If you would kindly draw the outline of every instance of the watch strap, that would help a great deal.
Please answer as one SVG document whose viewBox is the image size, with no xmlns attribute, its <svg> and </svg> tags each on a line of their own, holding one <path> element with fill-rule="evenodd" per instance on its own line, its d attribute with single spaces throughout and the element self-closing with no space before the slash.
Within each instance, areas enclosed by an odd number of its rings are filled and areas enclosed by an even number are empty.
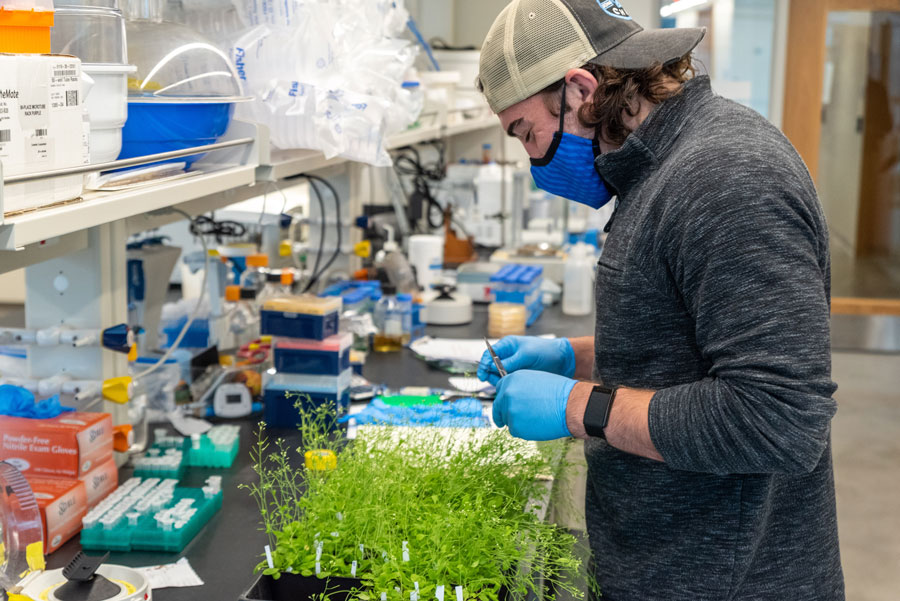
<svg viewBox="0 0 900 601">
<path fill-rule="evenodd" d="M 588 436 L 599 438 L 606 439 L 604 430 L 608 423 L 611 410 L 617 389 L 607 387 L 598 385 L 594 387 L 589 397 L 585 410 L 583 421 L 583 425 Z"/>
</svg>

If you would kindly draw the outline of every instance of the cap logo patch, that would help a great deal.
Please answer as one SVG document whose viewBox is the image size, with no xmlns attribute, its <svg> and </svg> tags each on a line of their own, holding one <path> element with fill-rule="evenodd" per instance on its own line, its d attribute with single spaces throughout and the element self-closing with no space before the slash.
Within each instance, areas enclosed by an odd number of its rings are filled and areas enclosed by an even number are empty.
<svg viewBox="0 0 900 601">
<path fill-rule="evenodd" d="M 619 0 L 597 0 L 598 4 L 605 13 L 612 17 L 627 20 L 632 20 L 624 8 Z"/>
</svg>

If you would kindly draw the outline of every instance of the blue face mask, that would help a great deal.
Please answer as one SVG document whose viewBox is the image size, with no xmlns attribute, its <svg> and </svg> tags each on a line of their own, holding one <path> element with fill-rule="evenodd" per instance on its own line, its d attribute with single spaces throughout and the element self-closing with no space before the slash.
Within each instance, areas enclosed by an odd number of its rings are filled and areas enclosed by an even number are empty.
<svg viewBox="0 0 900 601">
<path fill-rule="evenodd" d="M 531 173 L 537 186 L 548 192 L 597 209 L 609 202 L 612 194 L 594 167 L 594 160 L 600 153 L 597 141 L 565 133 L 563 129 L 566 105 L 564 84 L 560 112 L 560 125 L 545 156 L 539 159 L 531 159 Z"/>
</svg>

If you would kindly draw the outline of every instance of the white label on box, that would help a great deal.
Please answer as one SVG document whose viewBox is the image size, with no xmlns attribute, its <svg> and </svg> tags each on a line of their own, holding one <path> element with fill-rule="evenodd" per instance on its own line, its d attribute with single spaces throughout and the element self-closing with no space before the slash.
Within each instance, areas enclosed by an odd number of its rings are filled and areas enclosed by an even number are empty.
<svg viewBox="0 0 900 601">
<path fill-rule="evenodd" d="M 26 163 L 41 162 L 46 163 L 50 163 L 54 160 L 53 145 L 54 138 L 49 135 L 49 127 L 45 126 L 26 133 L 25 138 L 25 150 L 24 154 Z"/>
<path fill-rule="evenodd" d="M 89 161 L 89 153 L 83 135 L 83 113 L 80 76 L 80 61 L 73 57 L 22 54 L 18 55 L 0 54 L 0 158 L 3 162 L 4 175 L 17 175 L 76 166 Z M 4 190 L 3 212 L 17 211 L 77 198 L 82 192 L 82 176 L 74 175 L 7 186 Z"/>
<path fill-rule="evenodd" d="M 80 74 L 77 64 L 69 59 L 60 58 L 58 62 L 51 64 L 49 68 L 50 74 L 50 102 L 53 109 L 72 107 L 80 107 Z"/>
<path fill-rule="evenodd" d="M 16 148 L 21 146 L 21 140 L 19 136 L 18 113 L 19 92 L 15 85 L 17 78 L 17 68 L 15 63 L 0 61 L 0 159 L 4 159 L 5 172 L 9 175 L 9 165 L 11 157 L 19 155 L 21 149 L 17 152 Z"/>
</svg>

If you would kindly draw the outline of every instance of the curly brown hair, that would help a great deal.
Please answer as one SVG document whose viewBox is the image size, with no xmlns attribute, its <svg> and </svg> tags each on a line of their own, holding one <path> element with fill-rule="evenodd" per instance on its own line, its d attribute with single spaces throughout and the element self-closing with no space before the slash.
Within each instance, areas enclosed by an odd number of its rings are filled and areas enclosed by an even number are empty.
<svg viewBox="0 0 900 601">
<path fill-rule="evenodd" d="M 597 78 L 598 86 L 590 101 L 583 103 L 578 112 L 579 121 L 586 127 L 594 127 L 606 143 L 620 146 L 631 132 L 624 123 L 625 117 L 637 115 L 635 99 L 639 96 L 654 104 L 658 104 L 680 92 L 681 86 L 672 87 L 672 82 L 683 84 L 696 74 L 690 54 L 676 61 L 663 65 L 658 63 L 648 68 L 640 69 L 617 69 L 590 63 L 582 67 Z M 558 115 L 560 101 L 553 93 L 562 89 L 564 78 L 542 90 L 546 104 L 553 114 Z"/>
</svg>

